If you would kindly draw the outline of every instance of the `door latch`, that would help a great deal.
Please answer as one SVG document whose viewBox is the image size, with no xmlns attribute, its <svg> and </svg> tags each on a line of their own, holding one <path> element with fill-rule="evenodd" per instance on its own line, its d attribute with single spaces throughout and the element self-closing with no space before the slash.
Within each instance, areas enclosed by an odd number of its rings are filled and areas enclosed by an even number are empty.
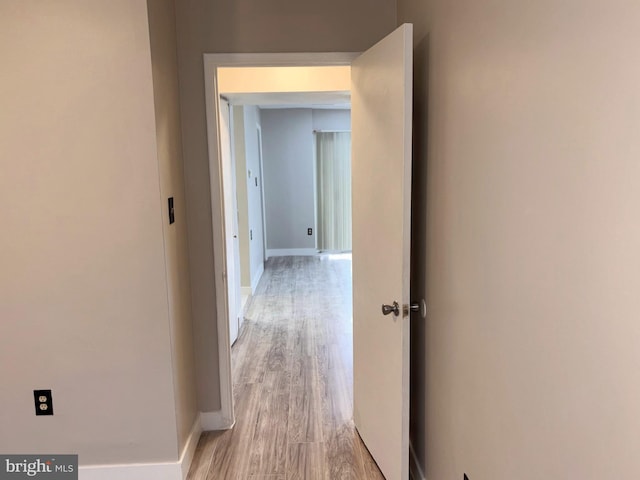
<svg viewBox="0 0 640 480">
<path fill-rule="evenodd" d="M 403 305 L 403 315 L 408 316 L 410 312 L 413 313 L 420 313 L 422 318 L 426 318 L 426 303 L 424 299 L 419 302 L 413 302 L 409 305 Z"/>
</svg>

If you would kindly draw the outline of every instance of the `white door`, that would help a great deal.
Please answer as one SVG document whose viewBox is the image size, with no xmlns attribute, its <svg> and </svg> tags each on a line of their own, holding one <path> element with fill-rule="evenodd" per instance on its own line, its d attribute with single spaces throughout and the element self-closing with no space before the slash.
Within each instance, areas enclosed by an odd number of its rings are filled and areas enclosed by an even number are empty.
<svg viewBox="0 0 640 480">
<path fill-rule="evenodd" d="M 233 117 L 233 110 L 228 104 L 229 120 L 229 138 L 231 153 L 231 177 L 233 213 L 231 221 L 233 228 L 233 248 L 234 270 L 233 287 L 235 290 L 234 298 L 235 302 L 235 310 L 236 328 L 235 337 L 230 337 L 232 345 L 237 338 L 239 334 L 243 319 L 242 311 L 241 274 L 239 219 L 239 211 L 237 197 L 237 183 L 234 132 L 232 126 L 234 122 Z"/>
<path fill-rule="evenodd" d="M 405 310 L 409 304 L 410 216 L 412 109 L 412 25 L 406 23 L 356 59 L 352 65 L 352 150 L 354 361 L 354 420 L 359 433 L 387 480 L 408 480 L 409 436 L 409 313 Z M 381 305 L 398 303 L 398 315 L 391 313 L 383 315 Z"/>
<path fill-rule="evenodd" d="M 232 152 L 230 130 L 230 110 L 228 102 L 220 98 L 220 140 L 224 198 L 224 220 L 227 292 L 227 311 L 229 324 L 230 344 L 234 343 L 238 336 L 239 324 L 239 316 L 241 312 L 241 302 L 239 256 L 239 247 L 236 190 L 234 178 L 235 167 Z"/>
</svg>

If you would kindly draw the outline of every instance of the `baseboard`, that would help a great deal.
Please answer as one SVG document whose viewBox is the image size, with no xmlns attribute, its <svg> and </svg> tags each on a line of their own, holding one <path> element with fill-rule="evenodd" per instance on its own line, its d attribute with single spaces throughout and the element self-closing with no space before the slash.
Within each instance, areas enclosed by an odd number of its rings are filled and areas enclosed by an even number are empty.
<svg viewBox="0 0 640 480">
<path fill-rule="evenodd" d="M 79 480 L 147 480 L 151 479 L 158 480 L 183 480 L 181 465 L 177 462 L 169 463 L 141 464 L 79 466 Z"/>
<path fill-rule="evenodd" d="M 259 282 L 264 272 L 264 263 L 261 263 L 258 267 L 254 273 L 252 277 L 250 286 L 241 286 L 241 295 L 249 297 L 254 294 L 257 288 Z"/>
<path fill-rule="evenodd" d="M 418 461 L 412 444 L 409 441 L 409 454 L 410 452 L 409 461 L 409 466 L 410 476 L 411 480 L 427 480 Z"/>
<path fill-rule="evenodd" d="M 179 462 L 182 474 L 182 480 L 186 479 L 188 473 L 202 432 L 202 425 L 201 416 L 198 412 L 195 419 L 180 458 Z"/>
<path fill-rule="evenodd" d="M 271 249 L 267 250 L 267 257 L 286 256 L 312 256 L 317 255 L 318 251 L 314 248 L 296 248 L 292 249 Z"/>
<path fill-rule="evenodd" d="M 251 280 L 251 290 L 250 294 L 254 294 L 256 290 L 259 282 L 264 272 L 264 262 L 261 262 L 259 266 L 254 274 L 252 279 Z"/>
<path fill-rule="evenodd" d="M 226 417 L 222 414 L 222 411 L 216 411 L 212 412 L 201 412 L 200 416 L 201 422 L 202 431 L 227 430 L 233 427 L 235 422 L 233 420 Z"/>
<path fill-rule="evenodd" d="M 186 443 L 181 454 L 179 461 L 174 462 L 139 464 L 101 465 L 79 466 L 79 480 L 147 480 L 151 479 L 158 480 L 185 480 L 187 476 L 202 431 L 200 415 L 198 415 L 195 420 Z"/>
</svg>

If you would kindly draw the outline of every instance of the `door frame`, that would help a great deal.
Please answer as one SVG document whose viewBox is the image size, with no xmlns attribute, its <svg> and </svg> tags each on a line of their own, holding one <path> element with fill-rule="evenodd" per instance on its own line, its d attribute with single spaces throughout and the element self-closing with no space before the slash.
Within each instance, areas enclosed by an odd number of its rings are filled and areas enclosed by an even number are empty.
<svg viewBox="0 0 640 480">
<path fill-rule="evenodd" d="M 214 430 L 231 428 L 235 422 L 231 357 L 231 345 L 229 339 L 229 323 L 228 288 L 226 260 L 224 200 L 224 191 L 221 156 L 219 111 L 220 95 L 218 84 L 217 71 L 219 67 L 227 67 L 348 66 L 359 56 L 360 52 L 331 52 L 327 53 L 279 53 L 203 54 L 204 66 L 205 98 L 210 182 L 214 264 L 216 299 L 216 318 L 218 338 L 218 357 L 221 412 L 213 418 L 211 422 L 204 422 L 204 428 Z"/>
</svg>

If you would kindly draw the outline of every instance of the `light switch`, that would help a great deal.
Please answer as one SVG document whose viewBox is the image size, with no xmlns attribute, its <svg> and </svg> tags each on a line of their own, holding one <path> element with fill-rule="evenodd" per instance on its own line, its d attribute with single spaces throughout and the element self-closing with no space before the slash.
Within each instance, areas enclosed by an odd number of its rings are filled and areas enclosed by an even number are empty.
<svg viewBox="0 0 640 480">
<path fill-rule="evenodd" d="M 169 220 L 169 224 L 173 224 L 175 221 L 174 200 L 173 196 L 168 199 L 168 208 Z"/>
</svg>

